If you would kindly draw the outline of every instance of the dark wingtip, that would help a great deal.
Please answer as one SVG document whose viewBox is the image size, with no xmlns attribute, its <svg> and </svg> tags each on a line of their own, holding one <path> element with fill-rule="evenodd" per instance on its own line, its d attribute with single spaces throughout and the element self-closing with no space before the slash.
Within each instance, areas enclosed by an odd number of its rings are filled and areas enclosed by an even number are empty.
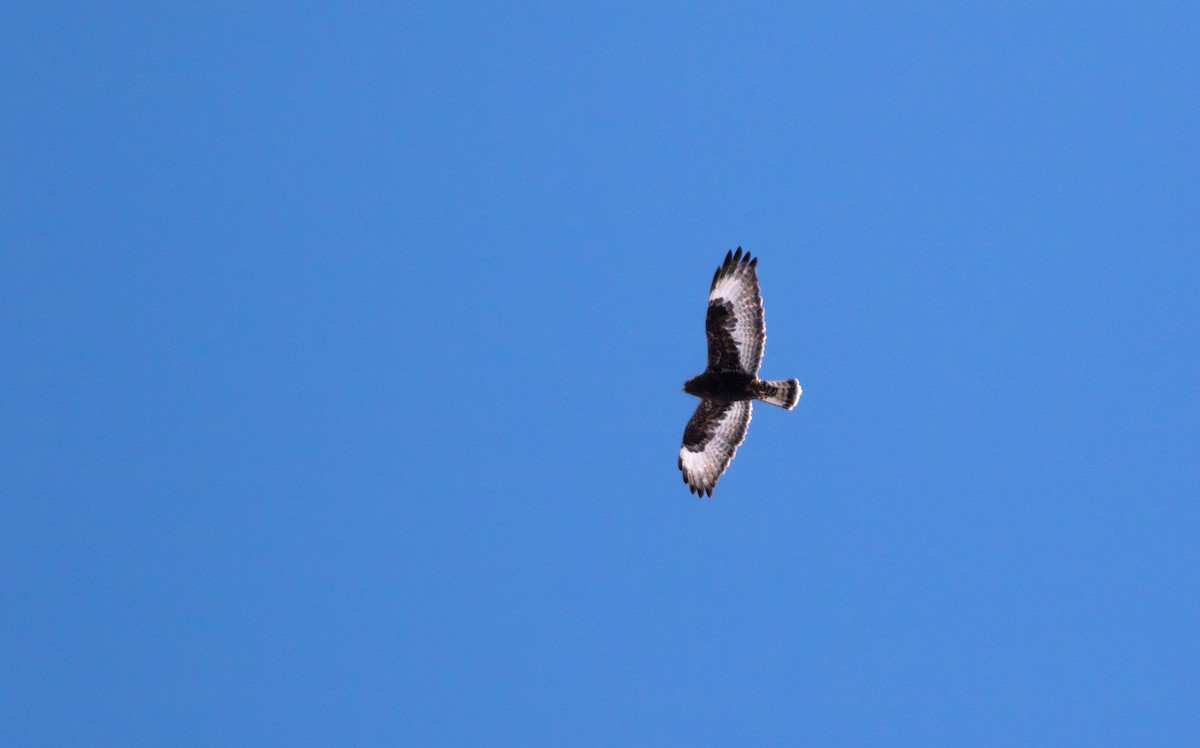
<svg viewBox="0 0 1200 748">
<path fill-rule="evenodd" d="M 712 487 L 710 487 L 706 489 L 707 493 L 707 496 L 711 498 L 712 494 Z"/>
<path fill-rule="evenodd" d="M 739 246 L 736 250 L 732 257 L 734 263 L 740 262 L 743 252 L 742 248 Z"/>
<path fill-rule="evenodd" d="M 758 257 L 754 257 L 749 263 L 750 268 L 751 267 L 756 267 L 758 259 Z"/>
</svg>

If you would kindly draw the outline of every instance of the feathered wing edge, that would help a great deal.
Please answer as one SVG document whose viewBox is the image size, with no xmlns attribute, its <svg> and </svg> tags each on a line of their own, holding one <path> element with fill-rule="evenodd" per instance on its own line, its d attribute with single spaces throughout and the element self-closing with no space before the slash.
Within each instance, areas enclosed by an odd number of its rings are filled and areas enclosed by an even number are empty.
<svg viewBox="0 0 1200 748">
<path fill-rule="evenodd" d="M 757 264 L 758 258 L 754 257 L 748 252 L 743 253 L 743 249 L 739 246 L 736 250 L 729 250 L 723 262 L 715 271 L 712 282 L 710 286 L 710 292 L 715 289 L 718 281 L 722 278 L 730 275 L 742 266 L 750 268 L 755 268 Z"/>
</svg>

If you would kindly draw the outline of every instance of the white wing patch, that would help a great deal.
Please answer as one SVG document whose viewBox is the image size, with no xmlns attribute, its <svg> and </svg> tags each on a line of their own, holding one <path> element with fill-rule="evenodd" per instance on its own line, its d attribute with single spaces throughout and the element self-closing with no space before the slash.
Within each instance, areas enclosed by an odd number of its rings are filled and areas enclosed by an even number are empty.
<svg viewBox="0 0 1200 748">
<path fill-rule="evenodd" d="M 737 401 L 716 406 L 710 401 L 701 401 L 685 433 L 685 442 L 679 453 L 679 464 L 683 479 L 693 493 L 710 496 L 718 478 L 726 469 L 746 435 L 751 415 L 751 401 Z M 705 435 L 700 443 L 693 443 L 689 446 L 689 435 L 694 430 Z M 701 450 L 692 451 L 697 445 Z"/>
<path fill-rule="evenodd" d="M 731 336 L 737 349 L 742 371 L 756 376 L 761 364 L 765 339 L 765 326 L 762 302 L 756 272 L 756 260 L 752 260 L 748 252 L 743 257 L 740 247 L 736 255 L 727 255 L 725 262 L 717 271 L 709 296 L 710 306 L 715 300 L 723 299 L 732 305 L 734 323 Z"/>
</svg>

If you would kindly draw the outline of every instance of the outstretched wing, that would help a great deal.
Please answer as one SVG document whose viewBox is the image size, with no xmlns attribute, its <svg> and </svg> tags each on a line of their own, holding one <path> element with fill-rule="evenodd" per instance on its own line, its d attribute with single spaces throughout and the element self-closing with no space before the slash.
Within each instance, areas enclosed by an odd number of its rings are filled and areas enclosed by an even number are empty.
<svg viewBox="0 0 1200 748">
<path fill-rule="evenodd" d="M 734 456 L 737 448 L 744 439 L 751 416 L 751 401 L 720 402 L 703 398 L 685 429 L 678 462 L 684 482 L 688 484 L 692 493 L 711 496 L 715 484 Z"/>
<path fill-rule="evenodd" d="M 765 326 L 762 302 L 756 272 L 757 259 L 739 249 L 729 253 L 715 274 L 710 291 L 706 325 L 708 341 L 708 370 L 713 371 L 735 371 L 756 376 L 761 363 L 765 338 Z"/>
</svg>

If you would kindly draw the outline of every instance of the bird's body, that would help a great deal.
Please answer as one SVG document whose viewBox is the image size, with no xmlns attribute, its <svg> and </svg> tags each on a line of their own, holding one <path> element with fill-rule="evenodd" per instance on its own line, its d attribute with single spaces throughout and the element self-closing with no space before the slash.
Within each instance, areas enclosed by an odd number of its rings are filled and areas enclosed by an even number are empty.
<svg viewBox="0 0 1200 748">
<path fill-rule="evenodd" d="M 753 399 L 751 386 L 756 377 L 740 372 L 707 372 L 690 379 L 684 384 L 684 391 L 699 398 L 728 402 Z"/>
<path fill-rule="evenodd" d="M 739 247 L 736 252 L 729 252 L 714 276 L 710 290 L 706 326 L 708 342 L 708 365 L 704 373 L 690 379 L 684 384 L 684 391 L 702 399 L 686 428 L 678 461 L 685 482 L 693 493 L 710 496 L 717 480 L 727 467 L 745 436 L 751 414 L 751 401 L 757 399 L 788 409 L 796 405 L 802 389 L 797 380 L 760 380 L 757 376 L 765 340 L 765 327 L 756 271 L 757 261 Z"/>
</svg>

